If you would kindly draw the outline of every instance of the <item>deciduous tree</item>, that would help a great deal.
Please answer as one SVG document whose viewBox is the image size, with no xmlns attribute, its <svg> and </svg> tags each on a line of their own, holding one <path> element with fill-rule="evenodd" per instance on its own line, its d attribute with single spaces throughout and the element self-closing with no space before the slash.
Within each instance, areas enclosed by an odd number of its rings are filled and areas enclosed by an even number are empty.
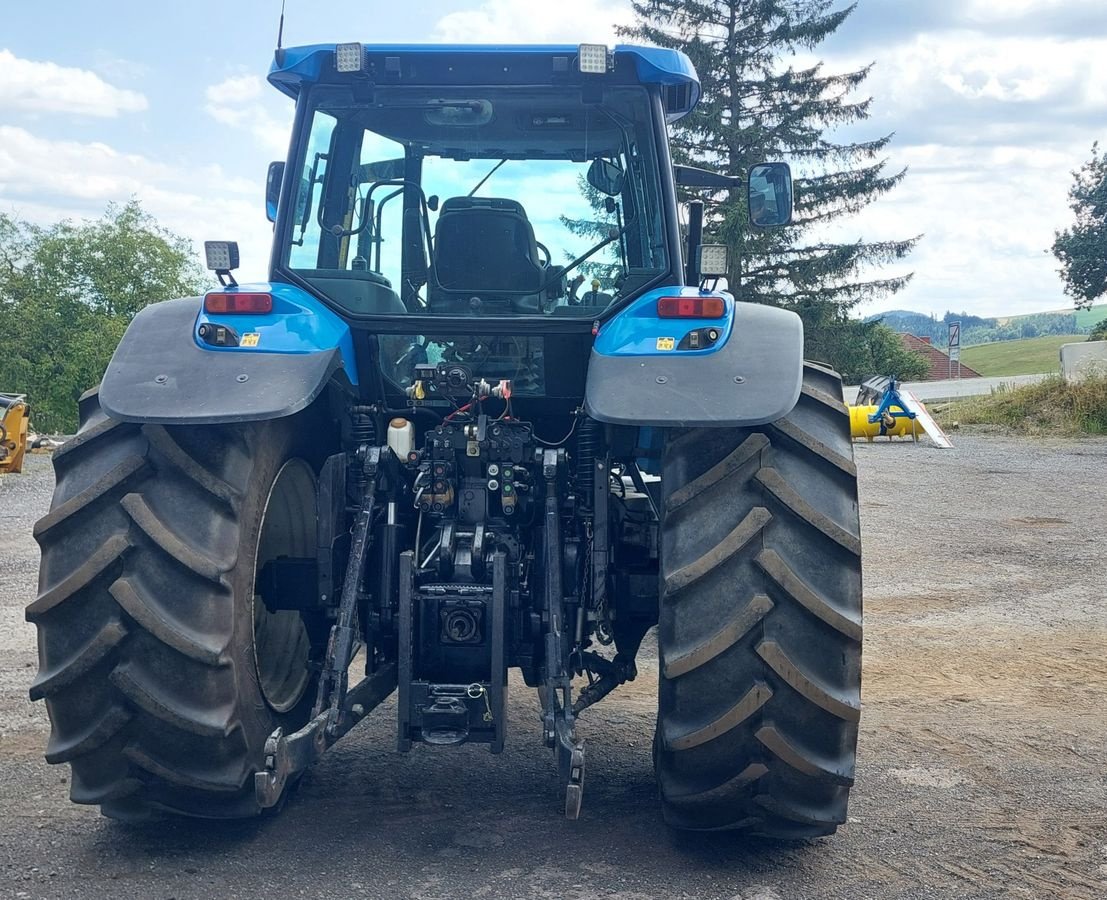
<svg viewBox="0 0 1107 900">
<path fill-rule="evenodd" d="M 1051 251 L 1061 264 L 1060 274 L 1064 280 L 1066 293 L 1073 299 L 1078 309 L 1090 308 L 1095 300 L 1107 294 L 1107 156 L 1100 153 L 1098 144 L 1093 144 L 1091 159 L 1074 173 L 1074 182 L 1069 192 L 1069 204 L 1075 218 L 1073 225 L 1057 234 Z"/>
<path fill-rule="evenodd" d="M 76 428 L 76 402 L 81 393 L 98 382 L 133 315 L 150 303 L 201 292 L 208 281 L 187 240 L 163 228 L 133 200 L 122 206 L 111 205 L 100 220 L 78 223 L 63 221 L 45 229 L 0 213 L 0 389 L 28 394 L 34 425 L 41 430 L 69 432 Z"/>
</svg>

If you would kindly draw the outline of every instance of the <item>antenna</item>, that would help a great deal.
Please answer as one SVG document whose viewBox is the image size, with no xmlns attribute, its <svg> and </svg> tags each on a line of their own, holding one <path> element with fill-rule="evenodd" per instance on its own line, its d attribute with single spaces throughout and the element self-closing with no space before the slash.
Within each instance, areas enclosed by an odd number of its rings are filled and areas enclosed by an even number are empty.
<svg viewBox="0 0 1107 900">
<path fill-rule="evenodd" d="M 282 47 L 283 37 L 283 32 L 285 13 L 285 4 L 286 0 L 282 0 L 275 56 L 278 64 L 283 63 L 283 59 L 284 55 Z"/>
</svg>

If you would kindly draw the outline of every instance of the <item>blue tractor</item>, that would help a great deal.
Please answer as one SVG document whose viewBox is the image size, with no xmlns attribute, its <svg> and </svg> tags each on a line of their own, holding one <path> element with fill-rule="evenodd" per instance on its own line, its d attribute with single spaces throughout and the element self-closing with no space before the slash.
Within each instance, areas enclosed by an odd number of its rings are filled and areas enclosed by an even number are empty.
<svg viewBox="0 0 1107 900">
<path fill-rule="evenodd" d="M 126 820 L 161 814 L 243 818 L 276 806 L 312 762 L 395 691 L 397 751 L 474 742 L 504 749 L 509 669 L 538 693 L 543 739 L 554 755 L 567 816 L 580 814 L 586 758 L 576 719 L 635 674 L 640 643 L 656 625 L 660 690 L 654 752 L 662 815 L 671 826 L 797 838 L 831 833 L 845 819 L 860 715 L 861 583 L 856 470 L 839 376 L 823 365 L 803 362 L 803 325 L 794 313 L 743 302 L 716 287 L 728 269 L 725 247 L 702 244 L 703 203 L 679 204 L 677 191 L 740 192 L 754 228 L 788 225 L 793 211 L 789 169 L 776 162 L 725 175 L 672 164 L 666 126 L 691 112 L 701 91 L 691 62 L 677 51 L 635 46 L 374 46 L 353 43 L 278 50 L 268 80 L 297 104 L 289 156 L 268 170 L 267 208 L 275 229 L 267 283 L 236 284 L 237 244 L 211 241 L 206 255 L 222 286 L 201 297 L 157 302 L 134 318 L 99 387 L 81 398 L 79 434 L 54 456 L 57 482 L 51 509 L 34 530 L 42 551 L 39 594 L 26 613 L 38 627 L 40 668 L 30 694 L 46 702 L 52 726 L 46 759 L 72 766 L 71 798 Z"/>
</svg>

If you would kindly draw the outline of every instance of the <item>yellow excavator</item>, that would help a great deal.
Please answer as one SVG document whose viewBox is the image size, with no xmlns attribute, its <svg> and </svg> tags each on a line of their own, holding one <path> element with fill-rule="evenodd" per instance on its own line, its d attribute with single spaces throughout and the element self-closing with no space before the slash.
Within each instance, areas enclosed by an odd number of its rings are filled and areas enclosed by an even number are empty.
<svg viewBox="0 0 1107 900">
<path fill-rule="evenodd" d="M 28 409 L 25 396 L 21 395 L 0 393 L 0 474 L 21 472 L 27 445 L 28 427 Z"/>
</svg>

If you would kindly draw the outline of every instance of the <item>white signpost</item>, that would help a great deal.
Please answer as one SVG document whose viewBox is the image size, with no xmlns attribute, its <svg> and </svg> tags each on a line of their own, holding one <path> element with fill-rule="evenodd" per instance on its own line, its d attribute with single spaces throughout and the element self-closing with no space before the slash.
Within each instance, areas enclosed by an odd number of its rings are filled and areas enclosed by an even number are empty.
<svg viewBox="0 0 1107 900">
<path fill-rule="evenodd" d="M 954 364 L 956 361 L 956 377 L 961 378 L 960 349 L 960 322 L 950 322 L 949 327 L 948 347 L 949 355 L 949 377 L 953 379 Z"/>
</svg>

